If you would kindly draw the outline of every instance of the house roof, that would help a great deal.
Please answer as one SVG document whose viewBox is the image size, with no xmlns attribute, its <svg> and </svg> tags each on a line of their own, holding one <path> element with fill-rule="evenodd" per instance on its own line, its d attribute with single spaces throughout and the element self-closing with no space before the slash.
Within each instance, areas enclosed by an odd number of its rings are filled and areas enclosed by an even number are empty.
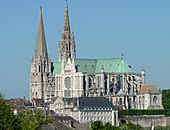
<svg viewBox="0 0 170 130">
<path fill-rule="evenodd" d="M 70 123 L 68 122 L 73 121 L 75 124 L 76 120 L 70 116 L 54 116 L 54 118 L 61 122 L 66 123 Z"/>
<path fill-rule="evenodd" d="M 44 100 L 42 99 L 33 98 L 33 100 L 32 101 L 35 106 L 41 106 L 44 102 Z"/>
<path fill-rule="evenodd" d="M 21 98 L 16 98 L 18 99 L 10 99 L 9 102 L 13 105 L 25 105 L 23 104 L 27 101 L 26 100 Z"/>
<path fill-rule="evenodd" d="M 75 62 L 76 68 L 78 72 L 82 72 L 90 74 L 99 73 L 101 72 L 101 68 L 105 69 L 104 70 L 104 72 L 113 73 L 128 73 L 132 72 L 129 66 L 125 61 L 123 58 L 113 58 L 97 59 L 87 59 L 79 58 L 75 58 Z M 61 63 L 59 62 L 60 63 L 56 63 L 52 64 L 54 65 L 54 70 L 53 75 L 55 75 L 59 73 L 60 73 L 61 69 Z"/>
<path fill-rule="evenodd" d="M 108 108 L 115 109 L 112 103 L 110 102 L 109 101 L 107 98 L 103 97 L 79 97 L 78 100 L 78 109 L 80 110 L 84 110 L 86 108 L 90 108 L 91 110 L 94 109 L 98 108 L 103 109 Z"/>
<path fill-rule="evenodd" d="M 159 88 L 158 88 L 153 85 L 149 85 L 145 84 L 146 85 L 142 85 L 139 91 L 139 94 L 150 94 L 148 93 L 154 94 L 158 94 L 160 92 Z"/>
</svg>

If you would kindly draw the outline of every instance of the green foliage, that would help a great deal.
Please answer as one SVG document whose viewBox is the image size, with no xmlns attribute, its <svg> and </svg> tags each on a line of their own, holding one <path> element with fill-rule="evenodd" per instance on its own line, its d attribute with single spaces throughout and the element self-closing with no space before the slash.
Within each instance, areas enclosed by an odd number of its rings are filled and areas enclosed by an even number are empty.
<svg viewBox="0 0 170 130">
<path fill-rule="evenodd" d="M 165 109 L 170 109 L 170 89 L 166 90 L 162 90 L 162 103 Z"/>
<path fill-rule="evenodd" d="M 119 128 L 114 126 L 111 125 L 113 124 L 107 123 L 105 125 L 104 123 L 104 128 L 101 130 L 119 130 Z"/>
<path fill-rule="evenodd" d="M 154 130 L 170 130 L 170 126 L 156 126 L 155 125 Z M 144 128 L 143 130 L 151 130 L 151 127 L 146 127 L 148 128 Z"/>
<path fill-rule="evenodd" d="M 154 127 L 154 130 L 170 130 L 170 126 L 164 126 L 166 127 L 161 126 L 158 126 Z"/>
<path fill-rule="evenodd" d="M 170 109 L 165 110 L 167 111 L 167 116 L 170 116 Z"/>
<path fill-rule="evenodd" d="M 140 125 L 136 125 L 130 122 L 127 124 L 123 124 L 118 127 L 112 126 L 112 124 L 108 123 L 103 124 L 101 121 L 96 121 L 92 123 L 91 126 L 91 130 L 142 130 L 143 129 Z"/>
<path fill-rule="evenodd" d="M 138 124 L 136 125 L 130 122 L 129 122 L 126 124 L 120 125 L 119 128 L 121 130 L 142 130 L 143 128 Z"/>
<path fill-rule="evenodd" d="M 101 130 L 103 127 L 103 123 L 100 121 L 94 121 L 96 122 L 92 122 L 91 126 L 91 130 Z"/>
<path fill-rule="evenodd" d="M 0 130 L 6 130 L 10 129 L 11 130 L 15 130 L 19 129 L 17 118 L 13 115 L 12 107 L 7 100 L 4 99 L 4 96 L 1 92 L 0 94 Z"/>
<path fill-rule="evenodd" d="M 119 130 L 119 128 L 114 126 L 111 125 L 113 124 L 107 123 L 104 124 L 100 121 L 94 121 L 96 122 L 92 122 L 91 126 L 91 130 Z"/>
<path fill-rule="evenodd" d="M 140 115 L 167 115 L 168 113 L 168 111 L 166 110 L 136 110 L 132 109 L 134 110 L 131 109 L 129 110 L 120 110 L 118 111 L 119 115 L 118 113 L 119 117 L 129 116 Z M 169 112 L 170 114 L 170 111 Z"/>
<path fill-rule="evenodd" d="M 51 120 L 52 119 L 48 116 L 45 116 L 43 112 L 41 110 L 31 111 L 30 110 L 25 113 L 20 113 L 19 112 L 18 117 L 20 124 L 21 130 L 39 130 L 41 125 L 49 123 Z"/>
<path fill-rule="evenodd" d="M 4 94 L 3 96 L 0 92 L 0 130 L 39 130 L 41 125 L 42 125 L 46 124 L 50 122 L 52 118 L 49 118 L 51 117 L 45 115 L 42 110 L 38 110 L 32 111 L 29 110 L 24 113 L 23 112 L 19 112 L 18 115 L 14 115 L 12 109 L 12 107 L 8 101 L 4 99 Z"/>
</svg>

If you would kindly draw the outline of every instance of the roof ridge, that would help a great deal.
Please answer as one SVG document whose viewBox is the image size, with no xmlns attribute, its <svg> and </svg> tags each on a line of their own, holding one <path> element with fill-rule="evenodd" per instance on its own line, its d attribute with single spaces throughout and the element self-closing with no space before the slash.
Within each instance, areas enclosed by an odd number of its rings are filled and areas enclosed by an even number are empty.
<svg viewBox="0 0 170 130">
<path fill-rule="evenodd" d="M 92 59 L 88 58 L 90 59 L 86 58 L 75 58 L 75 60 L 98 60 L 96 59 Z"/>
<path fill-rule="evenodd" d="M 123 58 L 119 57 L 113 58 L 115 57 L 111 58 L 75 58 L 75 59 L 88 60 L 107 60 L 118 59 L 125 60 Z"/>
</svg>

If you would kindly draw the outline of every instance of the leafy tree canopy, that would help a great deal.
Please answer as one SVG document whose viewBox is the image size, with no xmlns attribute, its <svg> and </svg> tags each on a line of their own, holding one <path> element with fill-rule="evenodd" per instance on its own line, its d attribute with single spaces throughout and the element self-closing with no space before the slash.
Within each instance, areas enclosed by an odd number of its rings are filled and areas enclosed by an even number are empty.
<svg viewBox="0 0 170 130">
<path fill-rule="evenodd" d="M 20 129 L 19 128 L 17 118 L 17 117 L 13 115 L 12 107 L 8 101 L 4 99 L 6 98 L 4 96 L 1 92 L 0 95 L 0 129 L 3 130 L 9 130 L 7 129 L 12 130 Z"/>
<path fill-rule="evenodd" d="M 170 109 L 170 89 L 166 89 L 168 90 L 162 90 L 162 103 L 165 109 Z"/>
<path fill-rule="evenodd" d="M 51 118 L 49 116 L 45 116 L 43 112 L 41 110 L 31 111 L 29 110 L 25 113 L 20 112 L 18 115 L 18 119 L 20 123 L 21 130 L 39 130 L 41 125 L 46 124 L 51 121 Z"/>
<path fill-rule="evenodd" d="M 101 121 L 94 121 L 96 122 L 92 122 L 91 126 L 91 130 L 142 130 L 142 127 L 140 125 L 136 125 L 130 122 L 126 124 L 121 125 L 117 127 L 113 126 L 112 124 L 108 123 L 103 124 Z"/>
<path fill-rule="evenodd" d="M 51 119 L 50 117 L 45 115 L 42 110 L 38 110 L 32 111 L 29 110 L 25 112 L 19 112 L 18 115 L 14 115 L 13 112 L 11 104 L 10 105 L 9 101 L 5 100 L 4 96 L 1 92 L 0 95 L 0 130 L 39 130 L 41 125 L 43 125 L 48 123 L 52 120 Z"/>
</svg>

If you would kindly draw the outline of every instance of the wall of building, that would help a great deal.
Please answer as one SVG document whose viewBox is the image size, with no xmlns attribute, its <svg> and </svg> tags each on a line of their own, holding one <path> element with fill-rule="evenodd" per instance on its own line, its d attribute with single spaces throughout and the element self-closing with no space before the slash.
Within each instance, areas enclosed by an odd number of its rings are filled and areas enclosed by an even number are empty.
<svg viewBox="0 0 170 130">
<path fill-rule="evenodd" d="M 145 115 L 141 116 L 135 116 L 127 117 L 126 121 L 127 120 L 130 120 L 132 123 L 141 125 L 143 127 L 159 126 L 165 126 L 170 125 L 170 117 L 166 117 L 163 115 L 153 115 L 147 116 L 149 115 Z"/>
<path fill-rule="evenodd" d="M 169 126 L 170 126 L 170 117 L 166 117 L 166 125 Z"/>
</svg>

